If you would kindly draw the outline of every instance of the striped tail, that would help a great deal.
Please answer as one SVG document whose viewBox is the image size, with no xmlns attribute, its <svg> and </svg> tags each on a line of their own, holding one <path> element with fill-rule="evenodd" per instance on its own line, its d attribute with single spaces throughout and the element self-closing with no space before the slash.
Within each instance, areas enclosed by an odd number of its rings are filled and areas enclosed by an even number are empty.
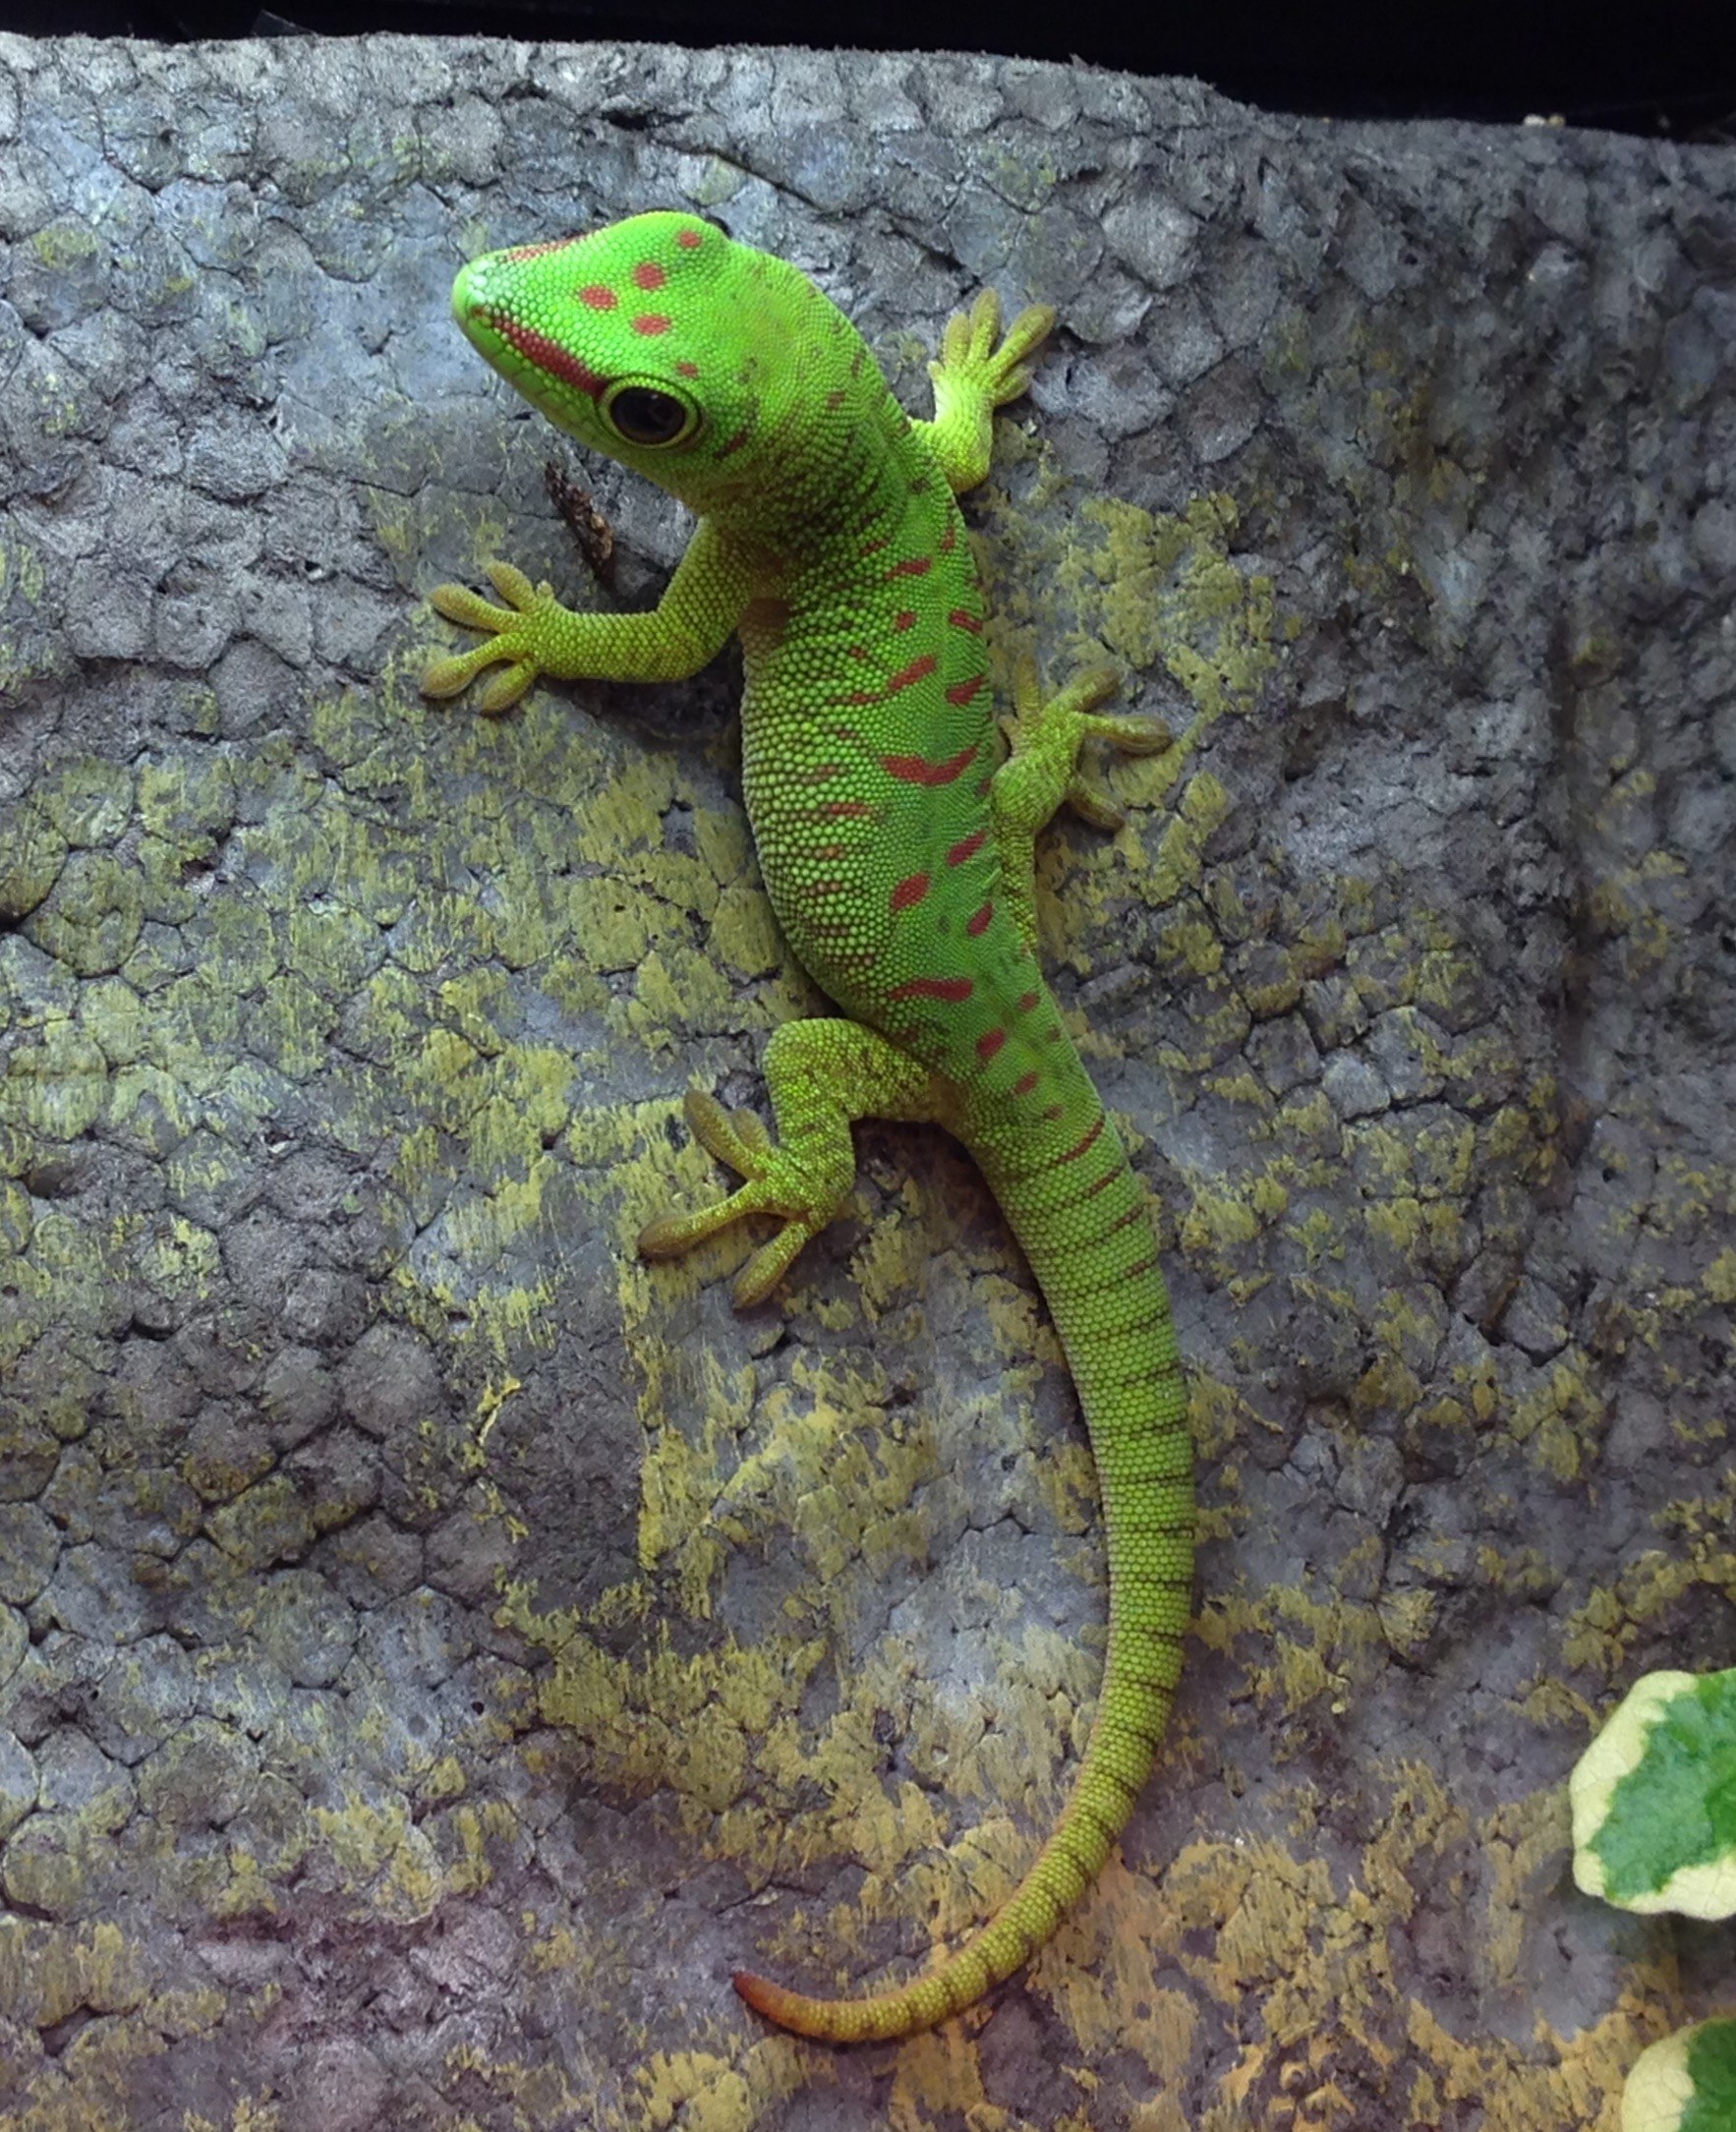
<svg viewBox="0 0 1736 2132">
<path fill-rule="evenodd" d="M 1193 1528 L 1191 1451 L 1178 1350 L 1148 1212 L 1124 1151 L 1081 1068 L 1066 1116 L 1049 1138 L 1011 1150 L 993 1132 L 969 1136 L 971 1145 L 1039 1280 L 1072 1370 L 1100 1476 L 1110 1579 L 1108 1654 L 1093 1730 L 1063 1815 L 1020 1884 L 996 1916 L 941 1966 L 901 1988 L 860 1998 L 811 1998 L 745 1972 L 734 1975 L 734 1988 L 754 2009 L 796 2033 L 834 2043 L 889 2040 L 928 2028 L 963 2009 L 1024 1963 L 1053 1933 L 1062 1916 L 1096 1878 L 1150 1771 L 1177 1683 L 1190 1603 Z"/>
</svg>

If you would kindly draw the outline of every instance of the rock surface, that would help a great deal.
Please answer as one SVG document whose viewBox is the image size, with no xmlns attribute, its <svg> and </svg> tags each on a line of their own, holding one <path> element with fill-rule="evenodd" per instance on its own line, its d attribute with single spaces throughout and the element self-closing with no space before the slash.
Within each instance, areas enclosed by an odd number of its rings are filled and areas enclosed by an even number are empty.
<svg viewBox="0 0 1736 2132">
<path fill-rule="evenodd" d="M 993 59 L 312 39 L 194 48 L 0 38 L 0 2117 L 23 2128 L 607 2127 L 607 2132 L 1301 2126 L 1399 2132 L 1605 2128 L 1642 2044 L 1714 2003 L 1732 1931 L 1624 1919 L 1573 1891 L 1565 1778 L 1598 1716 L 1642 1671 L 1727 1664 L 1736 1634 L 1729 1364 L 1735 1317 L 1736 154 L 1544 130 L 1331 125 L 1250 113 L 1191 86 Z M 1103 1600 L 1094 1486 L 1070 1389 L 1029 1283 L 968 1161 L 939 1136 L 867 1127 L 858 1213 L 808 1254 L 779 1310 L 730 1315 L 725 1253 L 652 1274 L 630 1252 L 642 1221 L 720 1185 L 673 1125 L 690 1078 L 751 1102 L 766 1031 L 816 1003 L 770 923 L 737 800 L 729 663 L 684 687 L 542 689 L 504 721 L 422 704 L 415 677 L 447 637 L 423 595 L 497 552 L 597 600 L 542 485 L 559 442 L 483 370 L 445 314 L 460 259 L 664 203 L 695 205 L 814 273 L 864 328 L 913 410 L 940 322 L 980 285 L 1059 307 L 1063 330 L 973 506 L 1000 662 L 1115 660 L 1182 745 L 1112 775 L 1131 814 L 1115 837 L 1063 824 L 1042 870 L 1052 972 L 1159 1202 L 1203 1458 L 1199 1628 L 1162 1765 L 1099 1887 L 1028 1972 L 954 2031 L 896 2049 L 818 2053 L 756 2027 L 726 1986 L 741 1961 L 821 1988 L 895 1974 L 994 1906 L 1053 1815 L 1096 1691 Z M 618 530 L 623 600 L 650 600 L 686 538 L 673 506 L 608 468 L 579 468 Z"/>
</svg>

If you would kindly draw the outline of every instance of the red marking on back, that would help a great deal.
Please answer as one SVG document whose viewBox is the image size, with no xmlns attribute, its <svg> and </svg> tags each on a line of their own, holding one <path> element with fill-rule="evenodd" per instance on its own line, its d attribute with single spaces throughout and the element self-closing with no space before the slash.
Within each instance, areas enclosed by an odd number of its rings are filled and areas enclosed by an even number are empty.
<svg viewBox="0 0 1736 2132">
<path fill-rule="evenodd" d="M 1013 1092 L 1016 1097 L 1028 1094 L 1037 1086 L 1039 1077 L 1035 1071 L 1026 1071 L 1014 1085 Z"/>
<path fill-rule="evenodd" d="M 1007 1040 L 1007 1034 L 1004 1029 L 997 1027 L 987 1031 L 977 1039 L 976 1048 L 980 1060 L 986 1064 L 995 1057 Z"/>
<path fill-rule="evenodd" d="M 986 776 L 978 781 L 976 789 L 978 797 L 987 797 L 992 789 L 992 778 Z"/>
<path fill-rule="evenodd" d="M 825 404 L 828 411 L 835 411 L 843 404 L 847 396 L 843 388 L 835 388 L 826 395 Z"/>
<path fill-rule="evenodd" d="M 925 653 L 889 678 L 884 693 L 890 697 L 925 678 L 935 670 L 938 663 L 934 655 Z"/>
<path fill-rule="evenodd" d="M 812 855 L 825 860 L 837 860 L 846 855 L 849 847 L 843 843 L 834 841 L 815 846 Z"/>
<path fill-rule="evenodd" d="M 553 240 L 507 249 L 499 256 L 505 259 L 516 262 L 537 259 L 566 248 L 581 241 L 579 237 L 574 236 L 557 240 Z"/>
<path fill-rule="evenodd" d="M 645 314 L 636 317 L 630 321 L 632 330 L 638 334 L 646 336 L 660 335 L 670 329 L 671 320 L 666 315 Z"/>
<path fill-rule="evenodd" d="M 1046 1108 L 1041 1115 L 1045 1122 L 1060 1121 L 1065 1115 L 1065 1107 L 1059 1104 L 1055 1104 Z"/>
<path fill-rule="evenodd" d="M 980 849 L 987 839 L 987 831 L 979 829 L 951 847 L 947 854 L 948 865 L 955 867 L 966 862 Z"/>
<path fill-rule="evenodd" d="M 818 896 L 830 896 L 848 893 L 848 884 L 839 879 L 825 879 L 805 885 L 805 893 Z"/>
<path fill-rule="evenodd" d="M 1017 1008 L 1020 1012 L 1027 1012 L 1037 1006 L 1040 996 L 1038 991 L 1028 991 L 1017 1001 Z"/>
<path fill-rule="evenodd" d="M 891 544 L 890 536 L 876 539 L 864 545 L 859 551 L 860 555 L 865 558 L 882 550 Z"/>
<path fill-rule="evenodd" d="M 1094 1196 L 1115 1181 L 1120 1173 L 1119 1166 L 1108 1171 L 1090 1185 L 1082 1196 L 1087 1199 Z"/>
<path fill-rule="evenodd" d="M 920 902 L 927 893 L 931 884 L 931 876 L 924 871 L 903 878 L 893 890 L 891 897 L 891 910 L 896 913 Z"/>
<path fill-rule="evenodd" d="M 547 336 L 496 316 L 491 321 L 505 340 L 532 365 L 553 378 L 594 399 L 606 388 L 608 380 L 596 373 L 567 350 Z"/>
<path fill-rule="evenodd" d="M 854 800 L 825 803 L 818 811 L 823 818 L 834 819 L 858 819 L 872 817 L 876 811 L 870 803 Z"/>
<path fill-rule="evenodd" d="M 951 553 L 955 544 L 956 534 L 956 520 L 950 520 L 939 545 L 940 553 Z"/>
<path fill-rule="evenodd" d="M 889 573 L 889 577 L 925 575 L 932 567 L 932 557 L 920 556 L 903 560 L 894 565 Z"/>
<path fill-rule="evenodd" d="M 918 618 L 914 610 L 904 609 L 894 617 L 892 626 L 895 630 L 902 632 L 914 626 Z"/>
<path fill-rule="evenodd" d="M 606 312 L 616 308 L 618 300 L 614 291 L 606 285 L 592 284 L 581 288 L 578 292 L 579 300 L 588 308 L 595 311 Z"/>
<path fill-rule="evenodd" d="M 973 982 L 969 977 L 950 978 L 923 977 L 908 980 L 893 988 L 888 995 L 889 999 L 931 998 L 957 1004 L 968 998 L 973 990 Z"/>
<path fill-rule="evenodd" d="M 836 763 L 827 763 L 818 765 L 807 771 L 800 774 L 801 781 L 812 783 L 828 781 L 843 774 L 843 766 Z"/>
<path fill-rule="evenodd" d="M 960 608 L 955 608 L 950 612 L 948 619 L 950 624 L 975 634 L 981 634 L 984 626 L 982 619 Z"/>
<path fill-rule="evenodd" d="M 640 261 L 633 269 L 632 278 L 635 286 L 643 291 L 651 292 L 663 288 L 667 278 L 665 268 L 655 260 Z"/>
<path fill-rule="evenodd" d="M 1075 1144 L 1056 1159 L 1057 1166 L 1076 1159 L 1087 1151 L 1101 1134 L 1107 1122 L 1106 1114 L 1101 1111 L 1092 1124 Z"/>
<path fill-rule="evenodd" d="M 992 920 L 994 909 L 993 901 L 986 901 L 966 922 L 965 930 L 968 936 L 974 938 L 980 936 Z"/>
<path fill-rule="evenodd" d="M 944 692 L 948 702 L 958 707 L 966 706 L 982 688 L 986 677 L 980 673 L 970 678 L 948 686 Z"/>
<path fill-rule="evenodd" d="M 883 758 L 882 767 L 893 777 L 900 780 L 930 786 L 937 786 L 953 782 L 974 760 L 977 752 L 974 744 L 943 762 L 935 763 L 921 756 L 899 755 Z"/>
<path fill-rule="evenodd" d="M 701 375 L 698 366 L 688 361 L 680 361 L 674 366 L 678 375 L 691 378 L 696 378 Z"/>
<path fill-rule="evenodd" d="M 1121 1217 L 1111 1224 L 1104 1234 L 1110 1236 L 1141 1219 L 1145 1210 L 1142 1202 L 1137 1202 Z"/>
<path fill-rule="evenodd" d="M 675 243 L 684 250 L 697 249 L 703 241 L 700 233 L 684 228 L 676 234 Z"/>
</svg>

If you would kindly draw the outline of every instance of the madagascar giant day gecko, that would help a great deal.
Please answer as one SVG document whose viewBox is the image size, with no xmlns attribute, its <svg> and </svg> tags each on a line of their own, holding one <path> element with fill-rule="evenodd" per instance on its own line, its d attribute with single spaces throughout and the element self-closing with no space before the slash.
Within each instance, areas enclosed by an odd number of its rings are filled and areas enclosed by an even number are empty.
<svg viewBox="0 0 1736 2132">
<path fill-rule="evenodd" d="M 1177 1347 L 1146 1199 L 1043 980 L 1035 955 L 1033 838 L 1065 799 L 1097 822 L 1109 812 L 1076 767 L 1085 738 L 1149 753 L 1168 739 L 1153 722 L 1096 714 L 1116 676 L 1097 668 L 1046 701 L 1028 665 L 1018 672 L 1009 757 L 993 718 L 980 590 L 955 498 L 989 472 L 993 409 L 1020 395 L 1055 314 L 1026 309 L 1002 338 L 992 293 L 950 321 L 933 376 L 936 420 L 908 418 L 852 324 L 803 274 L 692 215 L 646 213 L 589 236 L 484 256 L 460 271 L 451 299 L 459 325 L 489 363 L 561 430 L 651 479 L 698 513 L 698 528 L 656 609 L 632 614 L 571 612 L 507 564 L 489 568 L 504 607 L 449 584 L 432 594 L 437 610 L 487 641 L 429 669 L 424 692 L 447 698 L 498 663 L 480 707 L 502 713 L 539 677 L 665 680 L 693 676 L 739 631 L 744 649 L 742 788 L 767 892 L 788 945 L 842 1013 L 783 1024 L 767 1045 L 765 1070 L 777 1130 L 690 1092 L 685 1113 L 698 1139 L 745 1181 L 714 1208 L 653 1222 L 639 1241 L 650 1258 L 680 1254 L 744 1216 L 779 1219 L 735 1282 L 737 1303 L 758 1303 L 846 1201 L 856 1177 L 851 1123 L 865 1117 L 944 1124 L 978 1162 L 1043 1288 L 1077 1386 L 1101 1479 L 1110 1578 L 1108 1655 L 1094 1727 L 1063 1816 L 1013 1895 L 956 1953 L 911 1983 L 865 1998 L 810 1998 L 744 1972 L 733 1983 L 751 2006 L 793 2031 L 835 2042 L 900 2037 L 954 2015 L 1023 1963 L 1096 1875 L 1147 1778 L 1178 1679 L 1189 1607 L 1193 1529 L 1190 1446 Z"/>
</svg>

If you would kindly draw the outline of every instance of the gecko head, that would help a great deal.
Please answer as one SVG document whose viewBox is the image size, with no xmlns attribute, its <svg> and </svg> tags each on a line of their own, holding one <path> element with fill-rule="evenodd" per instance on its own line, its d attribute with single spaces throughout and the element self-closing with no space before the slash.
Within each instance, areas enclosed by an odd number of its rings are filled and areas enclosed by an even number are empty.
<svg viewBox="0 0 1736 2132">
<path fill-rule="evenodd" d="M 807 280 L 781 262 L 736 244 L 713 224 L 685 213 L 643 214 L 586 236 L 490 254 L 466 264 L 453 285 L 452 308 L 459 326 L 487 361 L 562 431 L 638 471 L 704 513 L 764 491 L 766 469 L 777 471 L 804 389 L 805 350 L 827 336 L 812 309 L 838 316 Z"/>
</svg>

